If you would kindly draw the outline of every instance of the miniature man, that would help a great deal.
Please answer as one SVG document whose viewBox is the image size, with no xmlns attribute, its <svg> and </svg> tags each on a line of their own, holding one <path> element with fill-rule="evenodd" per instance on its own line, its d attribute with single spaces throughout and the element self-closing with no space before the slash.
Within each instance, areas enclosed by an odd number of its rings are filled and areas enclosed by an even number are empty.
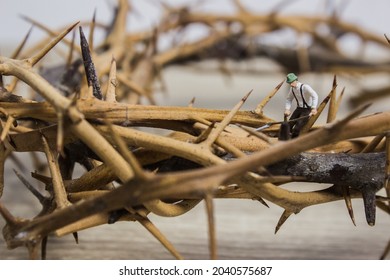
<svg viewBox="0 0 390 280">
<path fill-rule="evenodd" d="M 291 137 L 294 138 L 298 136 L 301 130 L 308 121 L 309 117 L 317 113 L 318 95 L 309 85 L 302 83 L 298 81 L 298 77 L 293 73 L 288 73 L 286 81 L 291 87 L 288 94 L 286 100 L 284 116 L 286 117 L 290 116 L 291 112 L 290 110 L 291 108 L 293 99 L 296 99 L 297 107 L 293 113 L 290 118 L 291 132 Z"/>
</svg>

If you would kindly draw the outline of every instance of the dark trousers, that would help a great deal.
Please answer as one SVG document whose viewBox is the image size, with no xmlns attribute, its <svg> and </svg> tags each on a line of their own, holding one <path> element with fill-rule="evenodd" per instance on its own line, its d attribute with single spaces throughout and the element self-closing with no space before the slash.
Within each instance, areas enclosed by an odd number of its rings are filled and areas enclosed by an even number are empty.
<svg viewBox="0 0 390 280">
<path fill-rule="evenodd" d="M 295 111 L 292 114 L 290 118 L 290 125 L 291 137 L 294 138 L 298 136 L 301 130 L 305 125 L 308 122 L 309 118 L 302 118 L 302 117 L 306 116 L 310 116 L 309 115 L 311 111 L 311 108 L 309 108 L 297 107 Z M 299 120 L 294 121 L 295 119 L 297 119 Z M 302 119 L 299 119 L 297 118 L 301 118 Z"/>
</svg>

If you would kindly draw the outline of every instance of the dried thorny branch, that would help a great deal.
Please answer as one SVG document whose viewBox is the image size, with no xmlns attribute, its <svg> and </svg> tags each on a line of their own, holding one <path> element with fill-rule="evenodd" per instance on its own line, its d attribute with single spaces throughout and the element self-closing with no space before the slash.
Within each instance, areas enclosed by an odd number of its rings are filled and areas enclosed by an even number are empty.
<svg viewBox="0 0 390 280">
<path fill-rule="evenodd" d="M 341 120 L 336 119 L 344 89 L 338 96 L 336 75 L 329 93 L 323 100 L 316 115 L 312 116 L 300 136 L 290 140 L 279 138 L 279 129 L 287 122 L 278 122 L 265 115 L 264 109 L 284 83 L 279 83 L 251 110 L 242 112 L 241 107 L 249 97 L 249 92 L 230 110 L 194 108 L 193 103 L 185 108 L 142 104 L 144 100 L 155 105 L 153 85 L 167 66 L 208 59 L 250 59 L 267 55 L 268 47 L 255 42 L 265 33 L 288 27 L 301 34 L 312 35 L 313 43 L 322 45 L 321 53 L 312 52 L 314 48 L 296 50 L 276 48 L 271 58 L 284 65 L 287 70 L 297 70 L 300 66 L 309 71 L 317 70 L 350 73 L 373 71 L 388 71 L 387 63 L 380 65 L 346 57 L 337 47 L 336 41 L 344 34 L 352 32 L 365 41 L 385 45 L 383 39 L 335 18 L 300 16 L 293 17 L 278 15 L 276 11 L 268 15 L 249 13 L 237 0 L 238 13 L 234 15 L 200 14 L 187 9 L 168 9 L 157 29 L 140 33 L 126 33 L 126 23 L 130 7 L 126 0 L 119 0 L 117 13 L 104 41 L 100 45 L 92 44 L 94 30 L 100 26 L 95 17 L 90 25 L 89 43 L 79 22 L 58 32 L 34 22 L 37 27 L 43 28 L 54 38 L 29 52 L 25 58 L 18 58 L 26 38 L 11 58 L 0 57 L 0 116 L 2 120 L 0 136 L 0 197 L 4 187 L 4 165 L 7 159 L 20 152 L 45 153 L 49 175 L 36 171 L 31 175 L 45 184 L 48 195 L 43 195 L 29 184 L 25 174 L 15 173 L 42 205 L 42 211 L 33 219 L 16 218 L 0 201 L 0 211 L 6 223 L 2 233 L 9 249 L 24 245 L 28 250 L 31 258 L 45 257 L 47 237 L 51 234 L 61 236 L 73 233 L 77 242 L 77 232 L 104 224 L 122 221 L 137 221 L 148 231 L 177 259 L 183 258 L 173 245 L 147 216 L 151 213 L 166 217 L 172 217 L 185 214 L 201 202 L 205 201 L 209 231 L 210 258 L 217 258 L 217 238 L 213 202 L 215 198 L 255 199 L 267 206 L 270 202 L 285 210 L 274 228 L 276 233 L 291 215 L 311 206 L 344 199 L 348 212 L 355 225 L 351 199 L 363 199 L 367 223 L 373 227 L 376 217 L 376 206 L 389 214 L 388 196 L 390 111 L 359 117 L 369 105 L 359 107 Z M 196 42 L 176 45 L 167 50 L 159 51 L 157 42 L 163 33 L 185 30 L 190 24 L 205 24 L 212 31 L 211 35 Z M 61 65 L 38 72 L 33 68 L 53 47 L 65 40 L 71 49 Z M 333 185 L 321 191 L 295 192 L 286 190 L 283 185 L 290 182 L 326 183 Z M 21 98 L 13 83 L 9 86 L 4 85 L 2 76 L 9 76 L 26 83 L 40 98 Z M 326 23 L 332 30 L 339 29 L 339 34 L 327 34 L 334 39 L 316 33 L 315 26 Z M 167 136 L 139 130 L 135 127 L 153 127 L 170 130 Z M 79 24 L 80 48 L 75 48 L 75 30 L 71 41 L 64 38 Z M 73 172 L 76 162 L 85 167 L 85 172 L 75 179 Z M 316 124 L 329 103 L 327 124 Z M 388 197 L 379 199 L 378 192 L 384 188 Z M 305 56 L 306 65 L 300 65 L 296 58 Z M 237 22 L 240 27 L 238 31 L 230 27 Z M 43 74 L 58 71 L 60 74 L 47 76 Z M 388 254 L 388 244 L 381 259 Z"/>
</svg>

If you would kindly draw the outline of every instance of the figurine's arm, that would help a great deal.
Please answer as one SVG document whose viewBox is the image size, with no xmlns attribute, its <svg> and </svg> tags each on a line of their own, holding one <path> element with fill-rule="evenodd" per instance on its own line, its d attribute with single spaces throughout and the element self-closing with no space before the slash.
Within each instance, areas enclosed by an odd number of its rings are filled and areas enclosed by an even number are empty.
<svg viewBox="0 0 390 280">
<path fill-rule="evenodd" d="M 293 97 L 292 90 L 290 89 L 288 94 L 286 98 L 285 109 L 284 115 L 289 116 L 291 113 L 290 109 L 291 109 Z"/>
<path fill-rule="evenodd" d="M 312 99 L 311 109 L 311 115 L 313 115 L 317 113 L 318 99 L 318 95 L 316 91 L 310 86 L 306 84 L 304 86 L 305 93 L 306 92 L 310 95 Z"/>
</svg>

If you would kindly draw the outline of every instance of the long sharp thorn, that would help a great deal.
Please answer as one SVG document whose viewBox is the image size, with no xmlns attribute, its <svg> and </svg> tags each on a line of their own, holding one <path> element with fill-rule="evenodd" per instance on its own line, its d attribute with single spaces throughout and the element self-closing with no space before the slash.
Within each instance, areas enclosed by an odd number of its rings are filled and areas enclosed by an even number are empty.
<svg viewBox="0 0 390 280">
<path fill-rule="evenodd" d="M 216 232 L 215 228 L 214 209 L 213 200 L 212 195 L 208 193 L 205 197 L 205 201 L 208 220 L 209 238 L 210 258 L 213 260 L 217 259 L 217 247 Z"/>
<path fill-rule="evenodd" d="M 385 249 L 380 258 L 380 260 L 382 260 L 386 259 L 387 255 L 388 256 L 390 252 L 390 241 L 389 241 Z"/>
<path fill-rule="evenodd" d="M 188 105 L 189 108 L 192 108 L 195 102 L 195 99 L 197 98 L 193 97 L 190 101 Z"/>
<path fill-rule="evenodd" d="M 343 126 L 350 121 L 358 116 L 369 107 L 371 106 L 371 103 L 370 103 L 359 107 L 353 111 L 344 118 L 341 120 L 335 125 L 334 126 L 335 129 L 339 129 L 338 128 Z"/>
<path fill-rule="evenodd" d="M 107 84 L 108 84 L 106 93 L 105 100 L 109 102 L 116 102 L 116 89 L 118 82 L 117 83 L 116 66 L 116 61 L 114 57 L 112 57 L 111 65 L 110 69 L 109 76 Z"/>
<path fill-rule="evenodd" d="M 138 84 L 133 81 L 129 80 L 126 75 L 123 74 L 125 73 L 118 72 L 117 75 L 118 81 L 139 95 L 144 96 L 145 96 L 148 94 L 145 89 L 144 89 L 138 85 Z"/>
<path fill-rule="evenodd" d="M 19 82 L 19 79 L 15 77 L 14 77 L 11 82 L 7 87 L 7 89 L 6 87 L 7 91 L 12 92 L 14 91 L 16 87 L 18 82 Z"/>
<path fill-rule="evenodd" d="M 260 202 L 260 203 L 268 208 L 269 208 L 269 206 L 264 199 L 258 196 L 257 198 L 256 196 L 256 200 Z"/>
<path fill-rule="evenodd" d="M 46 199 L 46 197 L 44 196 L 36 189 L 30 184 L 26 178 L 14 169 L 13 170 L 15 174 L 19 179 L 33 195 L 38 199 L 41 204 L 43 204 Z"/>
<path fill-rule="evenodd" d="M 183 258 L 181 255 L 168 240 L 159 230 L 149 219 L 140 215 L 138 215 L 137 221 L 139 221 L 159 242 L 177 259 L 182 260 Z"/>
<path fill-rule="evenodd" d="M 343 96 L 345 92 L 345 87 L 343 87 L 343 88 L 338 98 L 337 97 L 336 106 L 336 112 L 338 112 L 340 107 Z"/>
<path fill-rule="evenodd" d="M 263 114 L 263 110 L 264 108 L 272 98 L 279 90 L 283 84 L 285 82 L 283 81 L 282 81 L 258 104 L 255 110 L 255 113 L 261 115 Z"/>
<path fill-rule="evenodd" d="M 22 171 L 27 171 L 27 169 L 23 162 L 17 157 L 16 158 L 15 154 L 11 153 L 9 157 L 10 157 L 10 158 L 13 162 L 17 168 L 18 168 Z"/>
<path fill-rule="evenodd" d="M 4 126 L 2 131 L 1 132 L 0 139 L 0 143 L 4 141 L 6 138 L 9 132 L 9 131 L 15 120 L 14 117 L 10 116 L 8 116 L 7 120 Z"/>
<path fill-rule="evenodd" d="M 4 143 L 0 142 L 0 198 L 2 197 L 4 190 L 4 186 L 5 186 L 4 182 L 5 174 L 5 162 L 7 158 L 7 155 L 8 153 Z M 0 120 L 0 132 L 2 132 L 3 126 L 2 128 L 2 123 Z"/>
<path fill-rule="evenodd" d="M 47 244 L 48 238 L 47 236 L 43 238 L 41 244 L 41 260 L 46 260 L 47 250 Z"/>
<path fill-rule="evenodd" d="M 94 34 L 96 23 L 96 7 L 93 14 L 93 16 L 90 26 L 89 41 L 88 39 L 90 50 L 92 53 L 94 48 L 93 42 L 94 40 Z"/>
<path fill-rule="evenodd" d="M 0 213 L 1 215 L 4 219 L 9 225 L 17 225 L 18 223 L 17 219 L 11 214 L 5 206 L 0 202 Z"/>
<path fill-rule="evenodd" d="M 76 32 L 77 31 L 73 30 L 72 35 L 72 39 L 67 60 L 66 68 L 69 69 L 70 65 L 71 66 L 73 59 L 73 55 L 75 43 Z"/>
<path fill-rule="evenodd" d="M 52 36 L 56 36 L 56 33 L 43 24 L 25 15 L 20 15 L 21 18 L 26 21 L 36 26 L 47 33 Z"/>
<path fill-rule="evenodd" d="M 388 43 L 390 44 L 390 40 L 386 34 L 384 34 L 385 37 Z"/>
<path fill-rule="evenodd" d="M 11 56 L 12 59 L 16 59 L 20 54 L 26 43 L 33 29 L 33 25 L 32 25 L 26 35 L 23 40 L 17 48 L 13 53 Z"/>
<path fill-rule="evenodd" d="M 62 112 L 58 112 L 57 115 L 58 120 L 57 133 L 56 145 L 56 149 L 58 153 L 62 154 L 63 157 L 65 157 L 63 149 L 64 135 L 64 119 L 63 114 Z"/>
<path fill-rule="evenodd" d="M 390 215 L 390 209 L 387 205 L 388 199 L 387 199 L 383 201 L 379 200 L 378 196 L 376 200 L 376 205 L 378 208 L 382 210 L 386 213 Z"/>
<path fill-rule="evenodd" d="M 252 89 L 241 99 L 241 103 L 242 103 L 240 107 L 245 103 L 247 99 L 253 91 L 253 89 Z"/>
<path fill-rule="evenodd" d="M 26 16 L 22 15 L 21 17 L 25 20 L 31 23 L 35 26 L 39 28 L 45 32 L 51 37 L 55 37 L 58 36 L 58 32 L 56 32 L 50 29 L 37 21 L 30 18 Z M 69 45 L 67 46 L 71 46 L 72 43 L 64 37 L 62 40 L 63 43 Z M 80 54 L 81 52 L 80 48 L 76 47 L 75 47 Z"/>
<path fill-rule="evenodd" d="M 54 196 L 55 201 L 58 209 L 66 207 L 71 204 L 68 200 L 67 195 L 61 173 L 59 168 L 58 161 L 55 156 L 55 155 L 51 149 L 48 142 L 46 138 L 42 134 L 41 138 L 44 150 L 52 179 L 52 185 Z"/>
<path fill-rule="evenodd" d="M 245 14 L 249 14 L 248 8 L 247 10 L 243 5 L 240 0 L 233 0 L 234 4 L 240 13 Z"/>
<path fill-rule="evenodd" d="M 83 31 L 81 26 L 79 27 L 80 37 L 80 42 L 85 71 L 86 76 L 88 84 L 88 86 L 93 88 L 93 95 L 98 99 L 102 100 L 102 94 L 97 74 L 96 69 L 92 60 L 89 45 L 86 39 Z"/>
<path fill-rule="evenodd" d="M 354 225 L 356 226 L 352 204 L 351 197 L 350 193 L 349 188 L 348 186 L 341 186 L 343 192 L 343 196 L 348 210 L 349 215 Z"/>
<path fill-rule="evenodd" d="M 79 244 L 78 232 L 73 232 L 72 234 L 75 240 L 76 244 Z"/>
<path fill-rule="evenodd" d="M 375 225 L 376 215 L 376 201 L 375 192 L 372 190 L 367 189 L 363 189 L 362 192 L 365 213 L 366 219 L 368 225 L 373 226 Z"/>
<path fill-rule="evenodd" d="M 287 7 L 287 6 L 292 4 L 298 0 L 292 0 L 294 1 L 288 0 L 284 0 L 279 2 L 271 8 L 270 17 L 275 17 L 282 9 Z"/>
<path fill-rule="evenodd" d="M 327 127 L 329 134 L 336 134 L 350 121 L 358 116 L 370 106 L 371 106 L 371 104 L 367 104 L 360 107 L 359 107 L 347 115 L 347 116 L 340 120 Z"/>
<path fill-rule="evenodd" d="M 205 142 L 208 146 L 211 146 L 216 140 L 222 132 L 228 125 L 232 120 L 233 118 L 245 102 L 253 90 L 250 90 L 240 101 L 224 118 L 215 129 L 211 132 L 209 136 Z"/>
<path fill-rule="evenodd" d="M 24 39 L 19 46 L 14 52 L 11 56 L 11 58 L 16 59 L 19 55 L 24 46 L 28 39 L 30 35 L 33 28 L 33 26 L 31 26 L 27 34 Z M 15 88 L 19 79 L 18 80 L 15 76 L 14 78 L 10 84 L 7 88 L 9 92 L 12 92 Z M 0 74 L 0 86 L 3 87 L 4 87 L 2 77 Z"/>
<path fill-rule="evenodd" d="M 255 131 L 254 129 L 245 127 L 245 126 L 238 125 L 238 127 L 239 127 L 245 131 L 248 132 L 248 137 L 252 135 L 268 143 L 268 144 L 272 144 L 272 141 L 270 137 L 269 137 L 265 134 L 261 132 Z"/>
<path fill-rule="evenodd" d="M 27 242 L 26 248 L 28 249 L 29 255 L 30 260 L 38 260 L 40 246 L 39 245 L 36 241 L 32 241 L 34 242 Z"/>
<path fill-rule="evenodd" d="M 336 75 L 334 75 L 332 91 L 331 92 L 328 114 L 327 121 L 327 123 L 329 123 L 333 122 L 336 116 L 337 111 L 336 110 L 336 93 L 337 83 L 337 79 Z"/>
<path fill-rule="evenodd" d="M 140 179 L 145 179 L 146 175 L 145 171 L 143 170 L 141 165 L 138 161 L 136 157 L 134 155 L 129 149 L 125 142 L 114 129 L 113 125 L 109 123 L 107 123 L 108 126 L 111 132 L 111 134 L 117 146 L 119 151 L 123 157 L 128 163 L 129 165 L 132 169 L 134 173 L 134 176 Z"/>
<path fill-rule="evenodd" d="M 362 153 L 366 153 L 373 152 L 378 146 L 385 136 L 385 134 L 380 134 L 376 136 L 375 136 L 373 140 L 365 146 L 361 152 Z"/>
<path fill-rule="evenodd" d="M 331 98 L 331 95 L 334 89 L 333 87 L 332 90 L 330 92 L 324 99 L 319 106 L 316 114 L 310 117 L 308 121 L 304 127 L 302 128 L 301 133 L 305 133 L 309 131 L 321 114 L 325 108 L 327 104 Z"/>
<path fill-rule="evenodd" d="M 79 22 L 76 22 L 61 33 L 53 40 L 40 51 L 39 53 L 32 57 L 27 60 L 32 66 L 34 65 L 42 59 L 53 47 L 57 45 L 57 43 L 61 41 L 75 26 L 79 24 Z"/>
<path fill-rule="evenodd" d="M 275 229 L 275 235 L 278 232 L 281 227 L 290 216 L 290 215 L 294 213 L 293 212 L 285 210 L 282 214 L 279 220 Z"/>
<path fill-rule="evenodd" d="M 389 199 L 390 197 L 390 187 L 389 183 L 390 173 L 390 132 L 386 134 L 386 139 L 385 144 L 386 142 L 385 148 L 386 146 L 386 161 L 385 174 L 384 189 L 386 190 L 386 194 Z M 390 203 L 388 203 L 388 207 L 390 208 Z"/>
<path fill-rule="evenodd" d="M 194 143 L 200 143 L 207 140 L 211 133 L 215 127 L 215 123 L 213 122 L 207 127 L 208 128 L 204 130 L 194 141 Z"/>
<path fill-rule="evenodd" d="M 116 9 L 115 19 L 112 26 L 111 25 L 111 30 L 109 34 L 106 39 L 106 40 L 109 44 L 113 44 L 117 43 L 117 41 L 122 39 L 125 35 L 126 24 L 128 19 L 128 12 L 130 8 L 130 4 L 129 1 L 125 0 L 120 0 L 122 1 L 118 1 L 118 5 Z"/>
</svg>

